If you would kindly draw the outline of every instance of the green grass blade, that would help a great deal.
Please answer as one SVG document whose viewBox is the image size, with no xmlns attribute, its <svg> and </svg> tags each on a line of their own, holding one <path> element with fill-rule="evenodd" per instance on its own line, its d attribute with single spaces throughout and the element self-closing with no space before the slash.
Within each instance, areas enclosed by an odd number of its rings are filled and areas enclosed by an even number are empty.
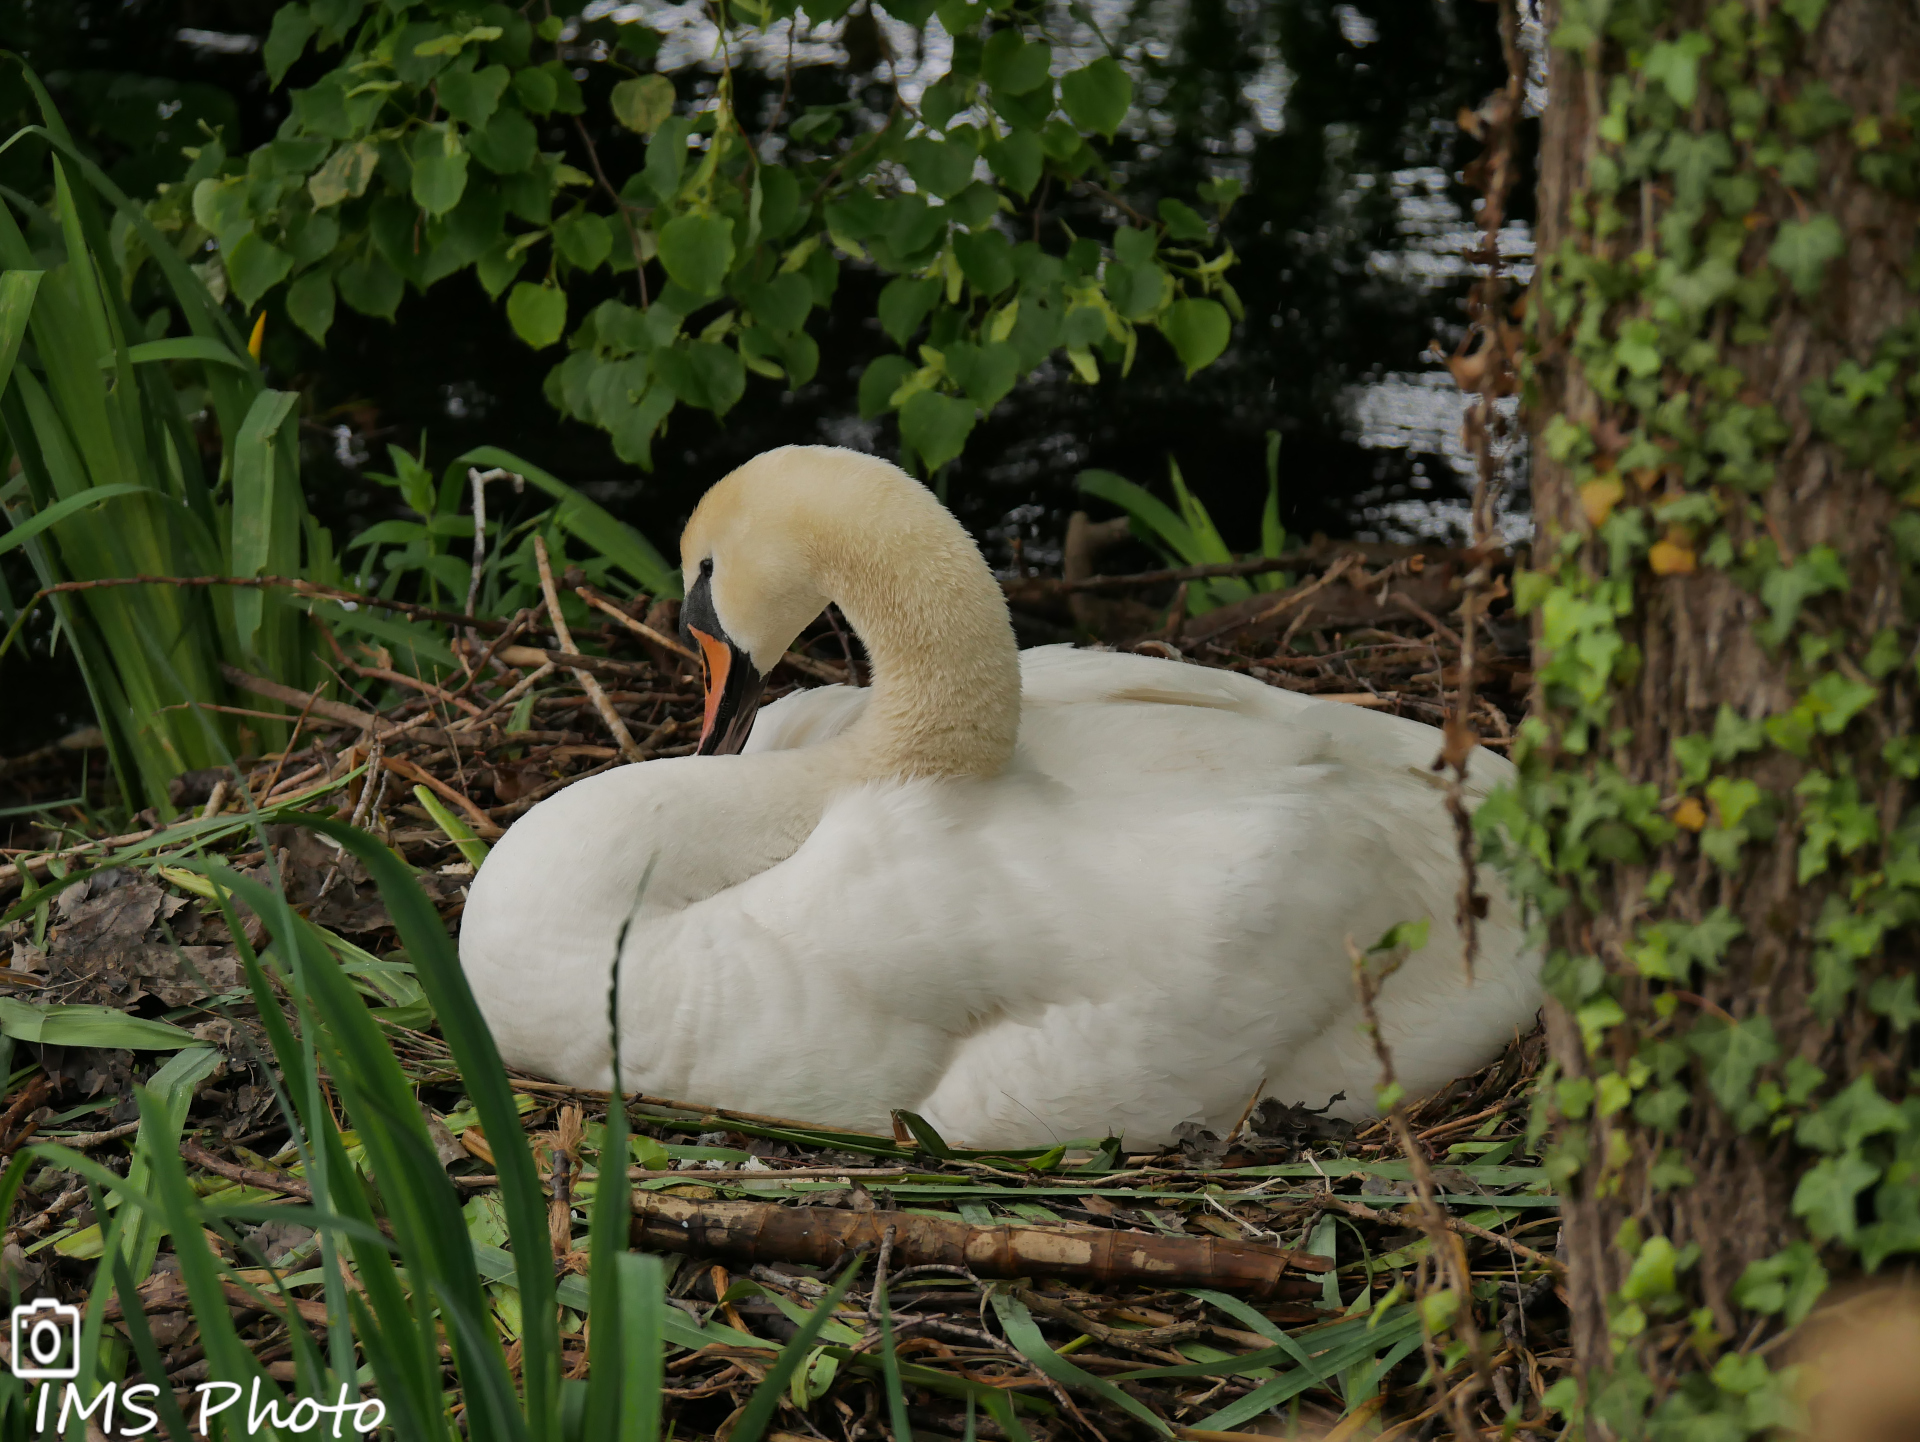
<svg viewBox="0 0 1920 1442">
<path fill-rule="evenodd" d="M 1090 1392 L 1138 1419 L 1161 1436 L 1172 1436 L 1167 1425 L 1149 1409 L 1111 1383 L 1086 1372 L 1058 1353 L 1047 1343 L 1027 1308 L 1010 1292 L 996 1286 L 989 1298 L 1009 1341 L 1040 1371 L 1057 1382 Z"/>
<path fill-rule="evenodd" d="M 622 1319 L 622 1374 L 625 1393 L 617 1436 L 618 1442 L 659 1442 L 662 1398 L 665 1293 L 666 1279 L 659 1257 L 623 1252 L 613 1260 L 618 1273 Z"/>
<path fill-rule="evenodd" d="M 1198 542 L 1185 522 L 1160 500 L 1142 487 L 1114 473 L 1099 468 L 1081 471 L 1076 481 L 1078 489 L 1109 502 L 1127 513 L 1141 538 L 1155 541 L 1185 564 L 1201 564 Z"/>
<path fill-rule="evenodd" d="M 441 831 L 452 841 L 464 859 L 478 872 L 489 855 L 489 847 L 426 786 L 418 785 L 413 788 L 416 799 L 432 818 Z"/>
<path fill-rule="evenodd" d="M 110 1252 L 115 1291 L 122 1301 L 123 1323 L 142 1377 L 165 1379 L 166 1368 L 156 1345 L 130 1271 L 123 1255 Z M 162 1382 L 152 1405 L 158 1412 L 166 1436 L 173 1442 L 191 1442 L 189 1428 L 172 1389 Z"/>
<path fill-rule="evenodd" d="M 231 574 L 245 578 L 269 574 L 276 548 L 277 493 L 284 483 L 275 474 L 279 431 L 292 412 L 297 396 L 291 392 L 262 391 L 255 399 L 242 426 L 234 455 L 231 532 Z M 254 652 L 264 614 L 265 594 L 259 589 L 240 589 L 232 600 L 238 641 L 244 652 Z"/>
<path fill-rule="evenodd" d="M 810 1315 L 780 1352 L 766 1376 L 751 1395 L 730 1437 L 729 1442 L 758 1442 L 769 1423 L 795 1371 L 806 1359 L 824 1326 L 833 1319 L 834 1311 L 850 1287 L 864 1259 L 856 1258 L 827 1293 L 819 1299 Z"/>
<path fill-rule="evenodd" d="M 26 333 L 29 315 L 44 272 L 37 270 L 10 270 L 0 275 L 0 392 L 5 390 L 21 343 Z"/>
<path fill-rule="evenodd" d="M 888 1298 L 884 1278 L 876 1278 L 874 1305 L 879 1314 L 882 1337 L 880 1355 L 883 1385 L 894 1439 L 898 1442 L 911 1442 L 912 1434 L 907 1414 L 906 1399 L 901 1377 L 900 1360 L 896 1352 Z"/>
<path fill-rule="evenodd" d="M 177 1154 L 194 1087 L 211 1073 L 222 1058 L 213 1047 L 195 1047 L 179 1052 L 153 1074 L 145 1086 L 158 1103 L 152 1115 L 161 1118 L 158 1128 L 144 1110 L 127 1176 L 128 1188 L 144 1193 L 151 1185 L 154 1153 Z M 137 1285 L 151 1273 L 157 1257 L 161 1236 L 160 1227 L 137 1220 L 124 1234 L 121 1255 Z"/>
<path fill-rule="evenodd" d="M 117 497 L 131 495 L 151 495 L 149 488 L 131 482 L 92 487 L 57 502 L 0 535 L 0 554 L 4 554 L 72 516 L 100 502 Z"/>
<path fill-rule="evenodd" d="M 257 364 L 243 351 L 237 353 L 219 342 L 205 337 L 190 336 L 169 338 L 132 345 L 124 353 L 126 360 L 135 365 L 158 362 L 190 360 L 225 365 L 245 371 L 257 371 Z M 102 369 L 112 368 L 120 360 L 117 354 L 102 355 L 99 363 Z"/>
<path fill-rule="evenodd" d="M 494 1153 L 524 1313 L 530 1320 L 556 1316 L 545 1194 L 522 1132 L 503 1062 L 468 986 L 452 944 L 430 900 L 391 851 L 365 832 L 324 818 L 311 818 L 306 823 L 359 858 L 377 885 L 433 1010 Z M 552 1327 L 529 1326 L 521 1341 L 528 1417 L 537 1421 L 557 1414 L 560 1342 Z M 436 1185 L 451 1198 L 451 1186 L 435 1161 Z M 465 1228 L 454 1221 L 462 1246 L 466 1245 Z"/>
</svg>

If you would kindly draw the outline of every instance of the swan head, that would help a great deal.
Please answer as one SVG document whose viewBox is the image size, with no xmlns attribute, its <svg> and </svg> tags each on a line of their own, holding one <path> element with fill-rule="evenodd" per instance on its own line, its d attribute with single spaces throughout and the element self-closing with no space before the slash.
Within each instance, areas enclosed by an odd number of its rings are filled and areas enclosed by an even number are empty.
<svg viewBox="0 0 1920 1442">
<path fill-rule="evenodd" d="M 835 447 L 789 446 L 760 455 L 716 483 L 699 502 L 682 535 L 683 627 L 702 655 L 706 673 L 706 707 L 699 754 L 739 752 L 750 731 L 763 682 L 805 627 L 830 603 L 837 603 L 866 646 L 874 671 L 867 769 L 883 775 L 977 774 L 997 770 L 1011 753 L 1019 716 L 1019 661 L 1003 596 L 974 541 L 929 490 L 885 460 Z"/>
</svg>

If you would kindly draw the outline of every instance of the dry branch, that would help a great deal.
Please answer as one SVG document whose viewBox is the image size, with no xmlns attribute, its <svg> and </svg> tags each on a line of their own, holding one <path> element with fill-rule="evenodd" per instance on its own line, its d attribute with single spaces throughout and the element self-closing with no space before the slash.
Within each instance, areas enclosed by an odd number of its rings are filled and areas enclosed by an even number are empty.
<svg viewBox="0 0 1920 1442">
<path fill-rule="evenodd" d="M 957 1265 L 985 1278 L 1055 1277 L 1105 1287 L 1137 1282 L 1169 1287 L 1211 1287 L 1243 1292 L 1258 1298 L 1303 1299 L 1318 1295 L 1319 1283 L 1286 1274 L 1325 1272 L 1329 1262 L 1311 1254 L 1207 1237 L 1173 1237 L 1094 1229 L 1057 1230 L 1003 1225 L 981 1226 L 905 1213 L 859 1212 L 743 1201 L 695 1201 L 652 1192 L 635 1193 L 632 1245 L 649 1249 L 731 1257 L 748 1263 L 777 1261 L 831 1266 L 855 1252 L 878 1249 L 885 1228 L 895 1229 L 894 1254 L 902 1266 Z"/>
</svg>

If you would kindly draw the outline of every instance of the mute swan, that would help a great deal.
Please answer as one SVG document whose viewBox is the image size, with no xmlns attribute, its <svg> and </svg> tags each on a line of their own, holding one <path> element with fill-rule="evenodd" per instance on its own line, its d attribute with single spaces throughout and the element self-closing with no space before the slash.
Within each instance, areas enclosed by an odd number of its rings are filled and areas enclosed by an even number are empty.
<svg viewBox="0 0 1920 1442">
<path fill-rule="evenodd" d="M 1452 921 L 1459 870 L 1430 727 L 1170 660 L 1052 646 L 1018 654 L 1001 592 L 972 539 L 926 489 L 887 463 L 843 449 L 792 446 L 756 457 L 707 492 L 682 535 L 686 624 L 708 660 L 701 754 L 623 767 L 566 789 L 525 814 L 496 845 L 469 892 L 460 951 L 474 993 L 507 1063 L 586 1088 L 609 1086 L 608 981 L 619 932 L 621 1060 L 627 1090 L 882 1132 L 894 1107 L 918 1111 L 954 1143 L 1009 1147 L 1112 1134 L 1153 1145 L 1190 1120 L 1225 1134 L 1265 1078 L 1265 1095 L 1370 1116 L 1378 1071 L 1354 995 L 1347 938 L 1366 946 L 1397 922 L 1432 917 L 1432 940 L 1386 982 L 1378 1005 L 1401 1080 L 1416 1096 L 1484 1063 L 1535 1015 L 1540 961 L 1496 886 L 1470 987 Z M 798 692 L 754 714 L 762 678 L 827 602 L 836 602 L 868 647 L 873 684 Z M 1470 763 L 1475 794 L 1510 774 L 1510 763 L 1482 749 Z"/>
</svg>

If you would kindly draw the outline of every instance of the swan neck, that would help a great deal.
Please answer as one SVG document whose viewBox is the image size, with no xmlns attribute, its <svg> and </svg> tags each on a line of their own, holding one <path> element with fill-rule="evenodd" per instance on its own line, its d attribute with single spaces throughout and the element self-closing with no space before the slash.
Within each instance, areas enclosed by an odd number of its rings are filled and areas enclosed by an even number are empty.
<svg viewBox="0 0 1920 1442">
<path fill-rule="evenodd" d="M 861 720 L 849 735 L 862 757 L 858 768 L 872 780 L 998 774 L 1013 754 L 1020 716 L 1020 678 L 1017 648 L 1003 594 L 970 537 L 947 515 L 954 535 L 931 537 L 894 565 L 882 551 L 840 569 L 830 593 L 862 640 L 872 669 L 871 694 Z"/>
</svg>

